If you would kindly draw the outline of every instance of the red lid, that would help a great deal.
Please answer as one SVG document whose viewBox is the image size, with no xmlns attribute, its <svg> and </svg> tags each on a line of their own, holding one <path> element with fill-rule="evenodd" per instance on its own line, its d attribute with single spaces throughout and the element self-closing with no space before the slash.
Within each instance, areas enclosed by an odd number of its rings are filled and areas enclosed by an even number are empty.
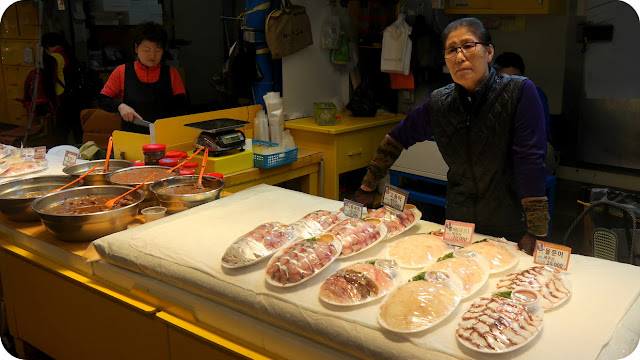
<svg viewBox="0 0 640 360">
<path fill-rule="evenodd" d="M 209 176 L 213 176 L 218 178 L 223 179 L 223 175 L 222 173 L 218 173 L 213 172 L 209 173 L 205 173 L 202 175 Z"/>
<path fill-rule="evenodd" d="M 195 175 L 195 170 L 189 169 L 181 169 L 179 175 Z"/>
<path fill-rule="evenodd" d="M 165 153 L 165 158 L 185 159 L 188 157 L 188 153 L 186 151 L 178 150 L 170 150 Z"/>
<path fill-rule="evenodd" d="M 183 163 L 182 168 L 185 169 L 197 168 L 200 165 L 196 162 L 192 162 L 191 161 Z"/>
<path fill-rule="evenodd" d="M 144 152 L 148 152 L 165 151 L 166 149 L 166 145 L 164 144 L 146 144 L 148 145 L 143 145 L 142 148 Z"/>
<path fill-rule="evenodd" d="M 145 166 L 145 162 L 141 161 L 134 161 L 134 166 Z"/>
<path fill-rule="evenodd" d="M 163 166 L 173 167 L 177 165 L 178 165 L 179 161 L 178 159 L 169 159 L 166 158 L 159 160 L 158 165 Z"/>
</svg>

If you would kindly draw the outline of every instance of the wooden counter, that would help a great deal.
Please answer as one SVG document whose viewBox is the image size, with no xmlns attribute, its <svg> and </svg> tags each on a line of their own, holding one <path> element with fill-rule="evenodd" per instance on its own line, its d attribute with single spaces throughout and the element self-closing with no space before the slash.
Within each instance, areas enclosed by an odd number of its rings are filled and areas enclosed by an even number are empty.
<svg viewBox="0 0 640 360">
<path fill-rule="evenodd" d="M 339 200 L 339 187 L 338 180 L 340 174 L 357 169 L 367 167 L 371 161 L 379 145 L 387 133 L 401 121 L 404 115 L 398 114 L 389 114 L 372 117 L 354 117 L 347 114 L 340 114 L 336 125 L 326 126 L 317 125 L 313 117 L 287 121 L 285 123 L 285 128 L 289 129 L 297 146 L 312 150 L 321 151 L 325 161 L 324 182 L 324 197 L 335 200 Z"/>
</svg>

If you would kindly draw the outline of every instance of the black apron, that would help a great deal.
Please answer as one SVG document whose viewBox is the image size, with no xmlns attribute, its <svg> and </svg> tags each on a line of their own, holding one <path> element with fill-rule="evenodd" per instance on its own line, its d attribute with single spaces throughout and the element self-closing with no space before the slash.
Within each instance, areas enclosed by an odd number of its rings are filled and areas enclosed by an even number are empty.
<svg viewBox="0 0 640 360">
<path fill-rule="evenodd" d="M 123 98 L 123 102 L 133 108 L 144 120 L 152 123 L 159 119 L 174 116 L 171 112 L 171 105 L 173 101 L 173 91 L 171 82 L 170 67 L 166 65 L 162 64 L 158 81 L 153 83 L 145 83 L 140 81 L 135 71 L 134 63 L 127 63 L 125 66 L 125 81 Z M 145 134 L 149 134 L 149 128 L 138 125 L 122 120 L 121 123 L 123 131 Z"/>
</svg>

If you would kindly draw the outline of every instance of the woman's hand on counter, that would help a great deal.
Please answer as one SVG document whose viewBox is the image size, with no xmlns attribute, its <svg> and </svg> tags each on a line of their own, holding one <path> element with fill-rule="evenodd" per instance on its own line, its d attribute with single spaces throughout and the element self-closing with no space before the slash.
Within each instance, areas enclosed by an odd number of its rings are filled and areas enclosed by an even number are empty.
<svg viewBox="0 0 640 360">
<path fill-rule="evenodd" d="M 376 192 L 373 190 L 363 185 L 356 190 L 353 196 L 352 200 L 362 204 L 368 208 L 372 208 L 374 204 L 375 200 L 375 196 Z"/>
</svg>

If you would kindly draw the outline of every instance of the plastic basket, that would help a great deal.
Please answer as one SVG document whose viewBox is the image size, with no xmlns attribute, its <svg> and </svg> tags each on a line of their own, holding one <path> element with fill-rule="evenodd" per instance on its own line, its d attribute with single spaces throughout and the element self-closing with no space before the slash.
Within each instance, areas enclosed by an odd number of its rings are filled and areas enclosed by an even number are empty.
<svg viewBox="0 0 640 360">
<path fill-rule="evenodd" d="M 259 168 L 270 168 L 292 162 L 296 161 L 297 159 L 298 148 L 296 146 L 295 148 L 286 150 L 285 151 L 273 154 L 259 154 L 254 151 L 254 167 Z M 253 145 L 260 145 L 268 147 L 275 147 L 279 145 L 276 143 L 268 142 L 255 139 L 252 141 Z"/>
<path fill-rule="evenodd" d="M 331 102 L 314 102 L 314 116 L 316 124 L 321 126 L 326 125 L 336 125 L 336 105 Z"/>
</svg>

